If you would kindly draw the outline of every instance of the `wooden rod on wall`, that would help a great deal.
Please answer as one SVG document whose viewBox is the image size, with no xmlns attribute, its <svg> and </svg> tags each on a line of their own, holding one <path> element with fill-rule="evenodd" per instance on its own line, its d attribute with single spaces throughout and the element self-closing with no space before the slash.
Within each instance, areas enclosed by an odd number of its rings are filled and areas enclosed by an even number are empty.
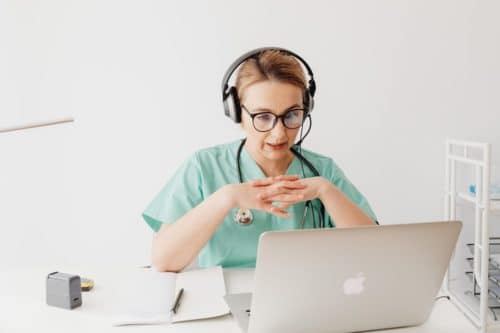
<svg viewBox="0 0 500 333">
<path fill-rule="evenodd" d="M 63 118 L 50 121 L 29 123 L 21 125 L 6 127 L 4 128 L 0 127 L 0 133 L 10 132 L 15 131 L 38 127 L 55 125 L 64 123 L 73 122 L 74 122 L 74 119 L 70 117 L 66 118 Z"/>
</svg>

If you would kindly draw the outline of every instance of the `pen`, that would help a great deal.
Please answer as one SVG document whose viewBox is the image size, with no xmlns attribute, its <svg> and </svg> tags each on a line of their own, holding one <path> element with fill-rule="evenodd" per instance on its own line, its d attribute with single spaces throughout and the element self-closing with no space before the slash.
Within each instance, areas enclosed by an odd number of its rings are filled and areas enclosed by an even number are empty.
<svg viewBox="0 0 500 333">
<path fill-rule="evenodd" d="M 181 298 L 183 294 L 184 289 L 182 287 L 178 292 L 178 293 L 175 300 L 174 304 L 171 310 L 175 315 L 179 306 Z"/>
</svg>

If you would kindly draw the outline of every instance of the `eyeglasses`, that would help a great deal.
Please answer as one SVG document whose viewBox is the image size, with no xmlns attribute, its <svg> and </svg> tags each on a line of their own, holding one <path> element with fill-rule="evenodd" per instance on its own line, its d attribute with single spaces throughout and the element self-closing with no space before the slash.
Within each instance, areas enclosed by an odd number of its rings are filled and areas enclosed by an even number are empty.
<svg viewBox="0 0 500 333">
<path fill-rule="evenodd" d="M 260 132 L 266 132 L 272 130 L 275 126 L 279 118 L 281 118 L 283 124 L 286 128 L 291 129 L 296 129 L 300 127 L 303 123 L 305 112 L 305 110 L 300 108 L 295 108 L 288 111 L 282 115 L 278 116 L 271 112 L 250 113 L 246 107 L 242 104 L 242 109 L 244 109 L 252 119 L 253 125 L 256 130 Z"/>
</svg>

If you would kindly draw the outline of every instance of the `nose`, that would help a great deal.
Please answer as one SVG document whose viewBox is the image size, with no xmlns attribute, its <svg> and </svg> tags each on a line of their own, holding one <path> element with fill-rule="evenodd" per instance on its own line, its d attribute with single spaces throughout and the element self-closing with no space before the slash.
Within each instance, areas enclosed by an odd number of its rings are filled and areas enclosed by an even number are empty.
<svg viewBox="0 0 500 333">
<path fill-rule="evenodd" d="M 277 139 L 279 139 L 287 137 L 286 132 L 287 128 L 284 125 L 282 121 L 282 119 L 278 119 L 275 126 L 274 127 L 270 132 L 271 136 Z"/>
</svg>

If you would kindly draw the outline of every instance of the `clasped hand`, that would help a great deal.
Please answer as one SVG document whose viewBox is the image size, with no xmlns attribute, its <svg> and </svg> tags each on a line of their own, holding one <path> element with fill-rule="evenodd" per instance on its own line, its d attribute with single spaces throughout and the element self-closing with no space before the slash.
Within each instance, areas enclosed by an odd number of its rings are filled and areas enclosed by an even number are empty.
<svg viewBox="0 0 500 333">
<path fill-rule="evenodd" d="M 281 175 L 279 176 L 250 181 L 246 183 L 236 184 L 234 196 L 237 207 L 261 210 L 283 217 L 289 217 L 290 214 L 285 210 L 289 207 L 297 203 L 314 199 L 319 198 L 324 188 L 329 183 L 322 177 L 314 177 L 301 179 L 296 175 Z"/>
</svg>

